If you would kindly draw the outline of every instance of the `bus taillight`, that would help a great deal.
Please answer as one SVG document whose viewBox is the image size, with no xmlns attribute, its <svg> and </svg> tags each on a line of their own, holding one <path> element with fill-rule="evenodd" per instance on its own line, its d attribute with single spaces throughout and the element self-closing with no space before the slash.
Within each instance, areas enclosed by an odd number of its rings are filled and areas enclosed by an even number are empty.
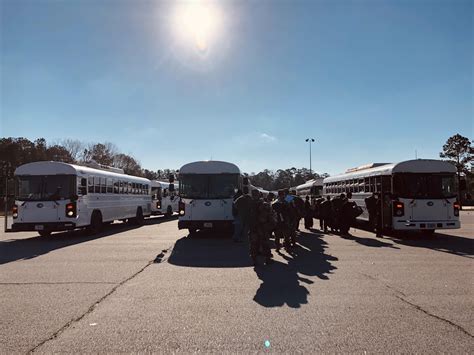
<svg viewBox="0 0 474 355">
<path fill-rule="evenodd" d="M 402 217 L 404 214 L 404 205 L 403 203 L 398 201 L 394 201 L 393 204 L 393 215 L 397 217 Z"/>
<path fill-rule="evenodd" d="M 16 205 L 14 205 L 12 209 L 12 215 L 13 219 L 19 218 L 18 217 L 18 206 Z"/>
<path fill-rule="evenodd" d="M 65 209 L 66 217 L 73 218 L 77 216 L 76 205 L 74 202 L 67 203 Z"/>
<path fill-rule="evenodd" d="M 156 204 L 156 208 L 159 209 L 161 209 L 161 199 L 160 199 L 158 200 L 157 200 Z"/>
<path fill-rule="evenodd" d="M 179 214 L 180 216 L 184 216 L 185 214 L 185 203 L 181 201 L 180 201 L 178 205 L 179 210 Z"/>
<path fill-rule="evenodd" d="M 453 205 L 454 212 L 454 216 L 459 216 L 460 205 L 459 202 L 456 201 Z"/>
</svg>

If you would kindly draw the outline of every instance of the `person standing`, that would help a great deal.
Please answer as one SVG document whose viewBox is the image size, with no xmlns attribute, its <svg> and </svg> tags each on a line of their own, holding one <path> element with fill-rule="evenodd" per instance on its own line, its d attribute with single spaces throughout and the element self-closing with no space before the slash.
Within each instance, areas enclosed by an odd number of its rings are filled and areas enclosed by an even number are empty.
<svg viewBox="0 0 474 355">
<path fill-rule="evenodd" d="M 257 258 L 260 252 L 265 258 L 265 264 L 271 263 L 273 256 L 270 249 L 269 238 L 271 231 L 275 227 L 271 205 L 267 203 L 267 202 L 260 198 L 260 193 L 256 190 L 252 190 L 251 218 L 250 227 L 250 255 L 255 267 L 257 264 Z"/>
<path fill-rule="evenodd" d="M 290 246 L 289 221 L 289 208 L 288 204 L 285 199 L 285 194 L 283 190 L 279 190 L 277 199 L 272 205 L 273 211 L 276 216 L 275 237 L 275 243 L 277 252 L 281 247 L 281 239 L 283 239 L 284 246 L 287 250 Z"/>
<path fill-rule="evenodd" d="M 233 241 L 236 242 L 242 242 L 243 237 L 242 234 L 242 222 L 235 203 L 237 199 L 241 196 L 242 196 L 242 192 L 239 188 L 233 198 L 232 212 L 234 219 L 233 226 L 234 224 Z"/>
<path fill-rule="evenodd" d="M 249 236 L 249 232 L 251 220 L 251 212 L 252 198 L 247 194 L 243 194 L 234 201 L 233 209 L 234 207 L 235 212 L 239 219 L 241 225 L 239 230 L 237 234 L 234 233 L 234 241 L 239 242 L 248 241 Z"/>
<path fill-rule="evenodd" d="M 381 238 L 382 236 L 381 230 L 382 228 L 382 217 L 381 213 L 382 205 L 380 197 L 378 192 L 374 192 L 371 196 L 365 199 L 365 203 L 369 214 L 369 223 L 371 227 L 376 233 L 376 237 Z"/>
<path fill-rule="evenodd" d="M 332 217 L 332 212 L 331 197 L 327 196 L 325 201 L 322 202 L 320 206 L 320 224 L 322 220 L 322 225 L 321 229 L 326 233 L 328 232 L 328 226 L 330 225 Z"/>
<path fill-rule="evenodd" d="M 309 229 L 313 227 L 313 210 L 311 205 L 309 196 L 306 196 L 305 204 L 304 205 L 305 215 L 304 217 L 305 229 Z"/>
</svg>

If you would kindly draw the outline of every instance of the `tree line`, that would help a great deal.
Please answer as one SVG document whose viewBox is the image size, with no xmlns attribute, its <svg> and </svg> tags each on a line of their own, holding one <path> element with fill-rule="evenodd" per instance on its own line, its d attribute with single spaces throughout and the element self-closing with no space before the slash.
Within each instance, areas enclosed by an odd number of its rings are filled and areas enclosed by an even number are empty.
<svg viewBox="0 0 474 355">
<path fill-rule="evenodd" d="M 31 162 L 38 161 L 56 161 L 84 165 L 92 161 L 105 165 L 123 169 L 126 174 L 143 177 L 154 180 L 168 179 L 169 175 L 175 173 L 175 170 L 171 169 L 158 170 L 154 171 L 142 168 L 140 162 L 133 156 L 120 152 L 116 145 L 110 142 L 98 143 L 84 143 L 78 140 L 66 139 L 48 145 L 44 137 L 31 141 L 22 137 L 17 138 L 9 137 L 0 139 L 0 167 L 2 176 L 6 175 L 11 176 L 16 168 L 21 165 Z"/>
<path fill-rule="evenodd" d="M 138 159 L 130 155 L 120 152 L 117 146 L 110 142 L 96 143 L 86 143 L 72 139 L 65 139 L 49 144 L 42 137 L 32 141 L 22 137 L 0 138 L 0 193 L 6 176 L 12 176 L 15 169 L 22 164 L 37 161 L 59 161 L 68 163 L 83 164 L 93 161 L 105 165 L 123 169 L 126 174 L 144 177 L 153 180 L 167 180 L 171 174 L 176 174 L 178 170 L 168 169 L 150 170 L 142 167 Z M 473 148 L 469 138 L 456 134 L 449 138 L 443 146 L 440 157 L 451 162 L 457 168 L 459 185 L 461 190 L 471 190 L 472 176 Z M 244 174 L 251 179 L 253 185 L 269 190 L 276 190 L 299 185 L 311 179 L 328 177 L 327 173 L 319 174 L 304 168 L 293 168 L 279 169 L 275 171 L 267 169 L 257 173 Z M 468 186 L 461 184 L 461 176 L 466 176 Z"/>
</svg>

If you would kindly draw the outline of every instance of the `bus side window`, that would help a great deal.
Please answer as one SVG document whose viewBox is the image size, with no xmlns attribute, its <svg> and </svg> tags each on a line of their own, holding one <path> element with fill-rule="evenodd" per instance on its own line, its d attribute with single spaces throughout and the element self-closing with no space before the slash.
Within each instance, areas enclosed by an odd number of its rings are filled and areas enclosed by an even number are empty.
<svg viewBox="0 0 474 355">
<path fill-rule="evenodd" d="M 114 191 L 112 191 L 116 194 L 120 193 L 119 192 L 119 183 L 118 181 L 114 179 L 113 182 L 113 187 Z"/>
<path fill-rule="evenodd" d="M 100 193 L 100 177 L 94 177 L 94 192 L 96 193 Z"/>
<path fill-rule="evenodd" d="M 106 181 L 107 189 L 107 193 L 113 193 L 113 180 L 111 178 L 107 178 Z"/>
<path fill-rule="evenodd" d="M 93 177 L 88 177 L 88 192 L 90 193 L 94 193 L 94 182 Z"/>
<path fill-rule="evenodd" d="M 86 195 L 87 193 L 87 179 L 85 178 L 81 178 L 80 181 L 79 193 L 82 195 Z"/>
<path fill-rule="evenodd" d="M 106 182 L 106 178 L 102 177 L 100 179 L 101 189 L 101 193 L 106 193 L 107 191 Z"/>
</svg>

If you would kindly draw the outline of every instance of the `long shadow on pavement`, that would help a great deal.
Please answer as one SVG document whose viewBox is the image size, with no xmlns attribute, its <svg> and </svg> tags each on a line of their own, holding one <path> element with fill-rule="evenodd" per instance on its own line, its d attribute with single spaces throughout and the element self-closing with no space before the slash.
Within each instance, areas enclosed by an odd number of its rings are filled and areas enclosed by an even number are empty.
<svg viewBox="0 0 474 355">
<path fill-rule="evenodd" d="M 386 247 L 396 249 L 400 249 L 400 248 L 391 243 L 388 243 L 381 240 L 377 238 L 364 238 L 355 236 L 350 234 L 351 235 L 344 236 L 340 236 L 345 239 L 352 240 L 359 244 L 370 247 L 379 247 L 377 248 Z"/>
<path fill-rule="evenodd" d="M 249 252 L 248 243 L 234 243 L 228 234 L 220 232 L 200 231 L 179 239 L 174 245 L 172 253 L 168 259 L 168 263 L 179 266 L 196 267 L 247 267 L 251 266 L 251 261 L 249 257 Z"/>
<path fill-rule="evenodd" d="M 459 236 L 446 234 L 450 230 L 446 230 L 442 232 L 437 232 L 432 235 L 428 235 L 417 232 L 410 232 L 394 231 L 384 234 L 384 238 L 397 244 L 415 247 L 425 248 L 447 253 L 463 257 L 474 258 L 474 242 L 472 238 L 463 237 Z M 354 227 L 366 231 L 371 231 L 366 224 L 359 223 Z M 358 238 L 361 239 L 366 239 L 366 242 L 371 243 L 376 243 L 367 241 L 371 238 Z M 380 245 L 393 247 L 391 244 L 389 245 Z M 351 238 L 359 242 L 359 241 L 353 237 Z M 384 243 L 378 239 L 377 239 L 380 243 Z"/>
<path fill-rule="evenodd" d="M 97 239 L 106 237 L 133 229 L 139 228 L 139 227 L 121 223 L 116 223 L 109 225 L 105 225 L 103 231 L 95 235 L 90 235 L 84 230 L 77 230 L 66 232 L 55 233 L 48 237 L 44 237 L 36 236 L 28 238 L 16 239 L 10 239 L 0 242 L 0 265 L 19 260 L 31 259 L 48 253 L 55 250 L 67 247 Z M 151 219 L 146 219 L 144 225 L 152 225 L 169 221 L 177 218 L 153 218 Z"/>
<path fill-rule="evenodd" d="M 434 235 L 430 236 L 411 234 L 394 234 L 389 237 L 394 243 L 414 247 L 425 248 L 469 258 L 474 258 L 474 240 L 470 238 L 445 234 L 443 233 L 435 233 Z"/>
<path fill-rule="evenodd" d="M 317 277 L 324 280 L 329 279 L 329 275 L 337 268 L 330 263 L 338 260 L 337 258 L 325 253 L 326 243 L 319 234 L 313 233 L 300 232 L 297 242 L 297 246 L 287 255 L 283 253 L 279 253 L 287 262 L 287 264 L 277 261 L 267 266 L 258 266 L 254 268 L 257 275 L 262 282 L 254 297 L 254 301 L 265 307 L 279 307 L 285 304 L 292 308 L 299 308 L 303 304 L 308 304 L 307 298 L 309 291 L 300 283 L 312 284 L 314 281 L 302 276 Z"/>
</svg>

